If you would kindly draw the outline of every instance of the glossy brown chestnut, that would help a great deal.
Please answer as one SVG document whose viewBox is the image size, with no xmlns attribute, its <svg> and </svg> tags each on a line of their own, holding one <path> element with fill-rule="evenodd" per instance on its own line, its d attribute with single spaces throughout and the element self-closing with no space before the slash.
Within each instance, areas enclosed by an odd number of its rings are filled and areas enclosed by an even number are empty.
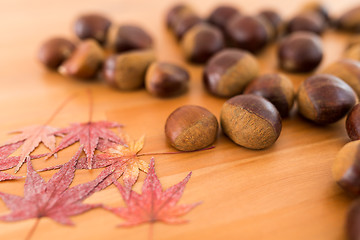
<svg viewBox="0 0 360 240">
<path fill-rule="evenodd" d="M 182 48 L 184 52 L 187 59 L 192 62 L 197 63 L 204 63 L 212 56 L 219 51 L 224 48 L 225 44 L 223 34 L 218 28 L 205 23 L 200 23 L 191 28 L 184 36 L 181 42 Z"/>
<path fill-rule="evenodd" d="M 114 25 L 109 28 L 106 47 L 114 52 L 119 53 L 132 50 L 136 50 L 147 49 L 152 48 L 153 44 L 152 37 L 142 28 L 138 26 L 134 25 L 124 25 L 118 26 Z"/>
<path fill-rule="evenodd" d="M 226 26 L 226 34 L 233 46 L 252 52 L 257 52 L 263 49 L 270 39 L 271 35 L 268 25 L 269 24 L 262 19 L 264 18 L 248 16 L 236 15 L 230 20 Z"/>
<path fill-rule="evenodd" d="M 323 57 L 323 52 L 321 39 L 317 35 L 313 33 L 307 32 L 296 32 L 291 34 L 280 42 L 278 49 L 278 59 L 280 67 L 287 71 L 298 72 L 308 72 L 314 70 L 320 63 Z"/>
<path fill-rule="evenodd" d="M 287 117 L 293 105 L 295 96 L 294 87 L 290 79 L 283 75 L 279 74 L 267 74 L 258 77 L 251 81 L 249 85 L 245 88 L 244 94 L 252 94 L 257 95 L 263 97 L 272 103 L 276 107 L 280 114 L 282 118 Z"/>
<path fill-rule="evenodd" d="M 360 140 L 360 104 L 358 104 L 354 106 L 349 113 L 346 120 L 346 130 L 348 135 L 351 140 Z"/>
<path fill-rule="evenodd" d="M 240 13 L 238 9 L 232 6 L 228 5 L 221 5 L 217 7 L 210 13 L 210 14 L 208 18 L 208 22 L 216 26 L 222 30 L 224 31 L 226 27 L 226 25 L 231 18 Z"/>
<path fill-rule="evenodd" d="M 282 128 L 281 118 L 276 108 L 267 99 L 254 95 L 251 94 L 247 95 L 238 95 L 226 101 L 222 107 L 220 119 L 223 132 L 234 142 L 239 145 L 251 149 L 263 149 L 269 147 L 275 143 L 279 136 Z"/>
<path fill-rule="evenodd" d="M 339 78 L 348 84 L 356 93 L 359 98 L 360 96 L 360 62 L 349 59 L 344 59 L 337 61 L 330 65 L 321 72 L 333 75 Z"/>
<path fill-rule="evenodd" d="M 273 38 L 275 38 L 279 36 L 282 32 L 284 27 L 284 23 L 282 17 L 275 11 L 270 9 L 266 9 L 259 12 L 258 16 L 264 19 L 264 20 L 268 22 L 272 29 L 273 34 Z"/>
<path fill-rule="evenodd" d="M 360 141 L 359 141 L 354 141 L 350 142 L 343 146 L 341 150 L 337 154 L 332 166 L 332 174 L 334 179 L 340 187 L 348 193 L 355 196 L 360 196 Z"/>
<path fill-rule="evenodd" d="M 342 30 L 353 32 L 360 33 L 360 6 L 358 6 L 356 7 L 351 9 L 342 14 L 338 20 L 337 23 L 338 28 Z"/>
<path fill-rule="evenodd" d="M 186 105 L 178 108 L 170 114 L 166 121 L 165 128 L 165 134 L 168 142 L 175 148 L 181 151 L 192 151 L 201 149 L 206 147 L 212 144 L 216 140 L 218 132 L 218 122 L 215 116 L 205 108 L 198 106 L 190 105 Z"/>
<path fill-rule="evenodd" d="M 357 61 L 360 61 L 360 42 L 359 44 L 355 44 L 350 47 L 349 48 L 345 50 L 344 57 L 347 58 Z"/>
<path fill-rule="evenodd" d="M 111 56 L 106 60 L 104 65 L 103 72 L 105 79 L 110 85 L 119 89 L 128 91 L 135 90 L 139 88 L 143 87 L 144 84 L 146 71 L 150 64 L 155 61 L 155 54 L 153 50 L 137 50 L 123 53 Z"/>
<path fill-rule="evenodd" d="M 76 49 L 70 57 L 64 62 L 60 66 L 58 70 L 63 75 L 78 78 L 86 78 L 84 79 L 94 78 L 97 74 L 99 69 L 100 69 L 105 57 L 103 49 L 100 46 L 94 39 L 88 39 L 79 43 Z"/>
<path fill-rule="evenodd" d="M 170 30 L 172 30 L 175 35 L 177 39 L 181 39 L 186 32 L 195 25 L 203 21 L 201 19 L 192 8 L 186 5 L 182 4 L 179 5 L 177 5 L 170 9 L 167 15 L 167 26 L 168 26 Z"/>
<path fill-rule="evenodd" d="M 203 76 L 203 81 L 206 88 L 211 94 L 221 97 L 231 97 L 236 95 L 242 93 L 247 84 L 257 76 L 259 70 L 257 61 L 253 55 L 249 52 L 236 49 L 224 49 L 215 55 L 209 60 L 204 69 Z"/>
<path fill-rule="evenodd" d="M 306 79 L 299 88 L 297 95 L 298 110 L 302 116 L 318 124 L 328 124 L 336 122 L 345 116 L 356 103 L 356 95 L 350 86 L 340 79 L 330 74 L 316 74 Z"/>
<path fill-rule="evenodd" d="M 39 61 L 47 67 L 52 69 L 56 69 L 58 67 L 71 55 L 75 48 L 75 45 L 70 41 L 64 38 L 60 37 L 56 37 L 48 40 L 42 44 L 40 48 L 38 53 L 38 57 Z"/>
<path fill-rule="evenodd" d="M 311 11 L 307 12 L 304 12 L 299 14 L 290 20 L 287 25 L 287 29 L 286 29 L 288 33 L 291 33 L 299 31 L 305 31 L 312 32 L 319 35 L 323 33 L 326 27 L 326 23 L 324 19 L 319 13 Z"/>
<path fill-rule="evenodd" d="M 74 26 L 74 31 L 77 36 L 82 40 L 90 38 L 91 39 L 95 39 L 98 43 L 103 44 L 104 44 L 106 40 L 107 32 L 111 24 L 111 20 L 106 17 L 107 16 L 93 13 L 95 14 L 88 14 L 82 15 L 76 19 Z"/>
<path fill-rule="evenodd" d="M 347 240 L 359 240 L 360 236 L 360 227 L 359 229 L 360 221 L 360 200 L 358 199 L 359 200 L 355 200 L 351 205 L 349 210 L 347 214 L 346 223 L 346 230 Z"/>
<path fill-rule="evenodd" d="M 160 97 L 172 97 L 180 95 L 186 92 L 188 88 L 188 85 L 190 76 L 186 70 L 176 65 L 170 63 L 160 62 L 153 62 L 149 67 L 146 73 L 145 81 L 145 85 L 148 92 L 155 96 Z"/>
</svg>

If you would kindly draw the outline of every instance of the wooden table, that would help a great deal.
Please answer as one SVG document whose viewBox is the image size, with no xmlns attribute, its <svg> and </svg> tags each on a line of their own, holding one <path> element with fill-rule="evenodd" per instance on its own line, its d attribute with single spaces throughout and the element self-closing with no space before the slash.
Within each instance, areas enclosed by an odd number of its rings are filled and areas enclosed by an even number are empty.
<svg viewBox="0 0 360 240">
<path fill-rule="evenodd" d="M 90 87 L 94 96 L 94 119 L 116 121 L 125 124 L 127 133 L 136 138 L 146 133 L 146 143 L 142 152 L 175 151 L 165 143 L 164 126 L 167 116 L 176 108 L 185 104 L 196 104 L 206 107 L 217 116 L 225 100 L 210 96 L 203 88 L 201 79 L 202 67 L 186 64 L 174 37 L 164 28 L 164 15 L 166 10 L 176 2 L 164 0 L 101 0 L 54 1 L 34 0 L 1 0 L 0 7 L 1 52 L 0 57 L 0 143 L 9 138 L 6 132 L 29 125 L 44 123 L 60 103 L 72 93 L 80 93 L 79 97 L 66 106 L 52 122 L 53 127 L 66 127 L 69 123 L 87 121 L 89 104 L 85 91 Z M 190 223 L 182 225 L 169 225 L 158 223 L 154 225 L 154 239 L 344 239 L 344 221 L 347 209 L 352 200 L 335 184 L 331 176 L 331 165 L 338 150 L 348 141 L 343 120 L 330 126 L 320 127 L 303 120 L 294 111 L 290 118 L 284 120 L 282 133 L 275 145 L 266 150 L 254 151 L 237 146 L 221 134 L 214 150 L 185 154 L 156 156 L 156 170 L 164 187 L 169 187 L 184 178 L 192 170 L 193 174 L 180 203 L 204 202 L 185 217 Z M 36 60 L 36 52 L 43 41 L 55 35 L 72 36 L 71 25 L 77 15 L 90 11 L 104 12 L 120 23 L 137 23 L 149 30 L 156 40 L 156 51 L 160 60 L 175 62 L 187 67 L 191 74 L 191 89 L 185 96 L 166 100 L 151 97 L 145 90 L 122 92 L 115 90 L 100 82 L 84 82 L 66 78 L 44 69 Z M 101 208 L 71 218 L 77 226 L 73 227 L 63 226 L 47 218 L 43 218 L 34 234 L 33 239 L 96 239 L 147 239 L 149 225 L 125 229 L 116 227 L 122 220 Z M 228 0 L 241 8 L 244 12 L 253 13 L 266 6 L 278 9 L 286 18 L 295 13 L 302 1 L 274 1 L 268 4 L 261 0 L 244 1 Z M 324 36 L 325 58 L 319 69 L 340 57 L 349 36 L 329 31 Z M 0 239 L 24 239 L 35 219 L 12 223 L 0 223 Z M 124 206 L 120 196 L 114 185 L 86 199 L 87 203 L 103 203 L 110 206 Z M 258 55 L 262 73 L 278 72 L 274 45 L 269 47 Z M 48 161 L 38 160 L 32 161 L 36 169 L 68 161 L 74 151 L 75 146 L 59 153 L 58 160 L 52 159 Z M 0 191 L 22 195 L 24 180 L 2 182 Z M 356 4 L 357 0 L 335 1 L 329 1 L 329 7 L 335 15 Z M 73 185 L 94 179 L 101 170 L 77 171 Z M 204 16 L 220 1 L 202 0 L 191 4 Z M 309 74 L 287 74 L 297 87 Z M 146 175 L 142 172 L 134 188 L 138 192 Z M 4 203 L 0 201 L 0 213 L 7 213 Z M 40 173 L 46 180 L 55 172 Z M 26 166 L 18 174 L 25 174 Z M 41 147 L 36 151 L 40 152 L 45 150 Z"/>
</svg>

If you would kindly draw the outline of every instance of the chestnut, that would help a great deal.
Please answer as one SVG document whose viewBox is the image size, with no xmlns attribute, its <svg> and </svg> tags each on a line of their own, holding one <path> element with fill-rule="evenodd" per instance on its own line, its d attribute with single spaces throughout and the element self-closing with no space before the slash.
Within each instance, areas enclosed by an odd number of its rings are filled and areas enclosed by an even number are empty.
<svg viewBox="0 0 360 240">
<path fill-rule="evenodd" d="M 106 59 L 103 70 L 103 74 L 106 81 L 112 86 L 121 90 L 125 90 L 129 91 L 137 89 L 143 87 L 144 84 L 146 71 L 150 64 L 155 61 L 155 54 L 153 50 L 137 50 L 114 55 L 113 55 Z"/>
<path fill-rule="evenodd" d="M 209 60 L 204 69 L 203 76 L 203 81 L 206 88 L 210 93 L 216 96 L 223 97 L 231 97 L 236 95 L 242 93 L 247 84 L 257 76 L 259 69 L 257 61 L 253 55 L 249 52 L 236 49 L 225 49 L 214 55 L 210 60 Z"/>
<path fill-rule="evenodd" d="M 190 62 L 199 63 L 204 63 L 213 55 L 217 52 L 224 48 L 225 44 L 222 32 L 217 28 L 208 24 L 204 23 L 200 23 L 191 28 L 184 36 L 181 42 L 182 47 L 186 57 Z"/>
<path fill-rule="evenodd" d="M 70 57 L 60 65 L 58 71 L 63 75 L 78 78 L 85 78 L 87 79 L 95 77 L 100 69 L 105 57 L 103 49 L 100 46 L 94 39 L 89 39 L 79 43 L 76 49 Z"/>
<path fill-rule="evenodd" d="M 318 124 L 328 124 L 336 122 L 345 116 L 356 103 L 356 97 L 355 93 L 350 86 L 340 79 L 339 78 L 329 74 L 316 74 L 303 81 L 299 88 L 297 95 L 298 110 L 302 116 Z"/>
<path fill-rule="evenodd" d="M 162 62 L 153 62 L 149 67 L 146 73 L 145 80 L 145 85 L 148 92 L 155 96 L 160 97 L 172 97 L 180 95 L 187 91 L 188 87 L 189 79 L 190 77 L 188 72 L 184 69 L 176 65 L 170 63 Z"/>
<path fill-rule="evenodd" d="M 312 32 L 319 35 L 323 33 L 326 27 L 326 23 L 324 19 L 321 15 L 316 12 L 308 11 L 310 12 L 304 12 L 297 15 L 288 22 L 286 31 L 289 33 L 300 31 L 305 31 Z"/>
<path fill-rule="evenodd" d="M 347 49 L 346 50 L 344 54 L 344 57 L 347 58 L 357 61 L 360 61 L 360 42 L 359 44 L 355 44 L 350 47 Z"/>
<path fill-rule="evenodd" d="M 332 174 L 334 179 L 340 187 L 348 193 L 354 196 L 360 196 L 360 155 L 358 154 L 360 149 L 360 140 L 356 140 L 358 141 L 353 141 L 348 143 L 343 146 L 336 156 L 332 166 Z"/>
<path fill-rule="evenodd" d="M 308 72 L 314 70 L 320 63 L 323 57 L 323 52 L 321 39 L 317 35 L 313 33 L 307 32 L 294 32 L 282 40 L 279 45 L 278 50 L 278 59 L 280 67 L 287 71 L 296 72 Z"/>
<path fill-rule="evenodd" d="M 173 32 L 178 40 L 182 39 L 183 35 L 191 28 L 195 25 L 203 21 L 201 19 L 192 8 L 188 6 L 183 4 L 179 4 L 170 9 L 167 15 L 167 25 L 169 29 Z"/>
<path fill-rule="evenodd" d="M 271 35 L 268 23 L 263 20 L 262 18 L 249 16 L 236 15 L 230 20 L 226 26 L 226 32 L 227 36 L 234 47 L 240 48 L 254 53 L 262 50 L 271 38 L 270 34 Z"/>
<path fill-rule="evenodd" d="M 55 37 L 48 40 L 42 44 L 40 48 L 38 53 L 38 57 L 39 61 L 47 67 L 51 69 L 55 69 L 58 67 L 71 55 L 75 48 L 75 45 L 70 41 L 64 38 L 60 37 Z"/>
<path fill-rule="evenodd" d="M 239 10 L 236 8 L 232 6 L 228 5 L 221 5 L 212 10 L 208 18 L 208 22 L 216 26 L 222 30 L 223 31 L 225 30 L 226 26 L 230 19 L 236 15 L 240 14 Z"/>
<path fill-rule="evenodd" d="M 272 40 L 273 39 L 281 35 L 284 26 L 284 22 L 281 16 L 275 10 L 269 9 L 265 9 L 261 11 L 260 11 L 258 15 L 259 17 L 264 19 L 269 25 L 272 29 L 271 31 L 273 34 Z"/>
<path fill-rule="evenodd" d="M 106 16 L 100 14 L 94 13 L 90 13 L 92 14 L 85 14 L 78 17 L 75 22 L 74 27 L 74 31 L 76 36 L 80 39 L 84 40 L 90 38 L 95 40 L 101 45 L 105 43 L 106 41 L 107 32 L 111 24 L 111 20 L 106 17 Z"/>
<path fill-rule="evenodd" d="M 360 33 L 360 17 L 359 19 L 360 11 L 360 6 L 358 6 L 356 7 L 351 9 L 342 14 L 337 21 L 337 27 L 342 30 L 353 32 Z"/>
<path fill-rule="evenodd" d="M 218 132 L 218 122 L 215 116 L 205 108 L 198 106 L 190 105 L 186 105 L 178 108 L 170 114 L 166 121 L 165 128 L 165 133 L 167 140 L 171 146 L 181 151 L 193 151 L 201 149 L 206 147 L 212 144 L 216 140 Z"/>
<path fill-rule="evenodd" d="M 333 75 L 339 78 L 347 83 L 356 93 L 359 98 L 360 96 L 360 62 L 349 59 L 343 59 L 338 61 L 337 61 L 325 68 L 321 73 L 325 73 Z"/>
<path fill-rule="evenodd" d="M 122 25 L 120 26 L 114 25 L 109 28 L 106 47 L 116 53 L 119 53 L 132 50 L 136 50 L 147 49 L 152 48 L 153 44 L 152 37 L 142 28 L 138 26 L 134 25 Z"/>
<path fill-rule="evenodd" d="M 266 74 L 256 78 L 252 81 L 250 83 L 245 89 L 244 94 L 252 94 L 256 95 L 261 96 L 268 100 L 276 107 L 282 118 L 287 117 L 293 105 L 295 96 L 294 87 L 290 79 L 285 76 L 281 74 Z"/>
<path fill-rule="evenodd" d="M 354 106 L 349 113 L 346 119 L 346 130 L 348 135 L 351 140 L 360 140 L 360 104 L 358 104 Z"/>
<path fill-rule="evenodd" d="M 262 149 L 267 148 L 274 144 L 280 134 L 282 126 L 280 115 L 274 105 L 264 98 L 256 95 L 248 94 L 250 95 L 238 95 L 226 101 L 222 107 L 220 117 L 221 126 L 223 131 L 232 141 L 241 146 L 251 149 Z"/>
</svg>

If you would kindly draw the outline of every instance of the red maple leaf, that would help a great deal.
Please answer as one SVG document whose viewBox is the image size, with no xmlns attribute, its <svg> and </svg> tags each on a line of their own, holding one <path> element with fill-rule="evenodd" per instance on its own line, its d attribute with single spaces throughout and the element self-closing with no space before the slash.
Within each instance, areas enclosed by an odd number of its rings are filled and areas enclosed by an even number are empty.
<svg viewBox="0 0 360 240">
<path fill-rule="evenodd" d="M 13 144 L 22 143 L 22 147 L 21 151 L 20 160 L 16 167 L 15 172 L 17 172 L 23 164 L 28 156 L 30 155 L 41 142 L 50 150 L 53 151 L 55 148 L 56 139 L 55 138 L 57 129 L 49 126 L 43 125 L 34 125 L 30 126 L 11 132 L 14 133 L 21 133 L 8 140 L 2 147 L 6 147 L 6 146 L 10 147 L 12 150 Z"/>
<path fill-rule="evenodd" d="M 139 140 L 135 141 L 130 139 L 127 135 L 122 135 L 120 139 L 124 139 L 126 146 L 104 141 L 100 148 L 108 153 L 94 155 L 92 169 L 105 168 L 103 167 L 113 168 L 114 170 L 111 177 L 110 177 L 98 186 L 99 190 L 103 189 L 112 184 L 114 178 L 117 179 L 123 176 L 123 180 L 126 187 L 130 189 L 138 179 L 139 171 L 141 170 L 147 173 L 148 164 L 144 161 L 139 158 L 139 152 L 143 148 L 144 142 L 144 135 Z M 87 158 L 80 158 L 77 163 L 76 166 L 77 169 L 90 169 L 89 167 Z M 60 168 L 63 165 L 59 165 L 47 168 L 41 170 L 39 171 L 44 171 L 56 169 Z"/>
<path fill-rule="evenodd" d="M 65 100 L 55 111 L 46 123 L 42 125 L 34 125 L 30 126 L 11 132 L 12 133 L 20 133 L 13 137 L 0 147 L 0 159 L 4 158 L 4 155 L 8 155 L 13 152 L 17 149 L 22 145 L 20 160 L 17 164 L 15 171 L 15 173 L 19 170 L 25 161 L 35 149 L 42 143 L 52 152 L 55 148 L 56 139 L 55 136 L 61 136 L 57 131 L 57 129 L 49 126 L 48 125 L 54 118 L 58 113 L 75 95 L 72 95 Z"/>
<path fill-rule="evenodd" d="M 24 187 L 24 197 L 9 194 L 0 192 L 0 197 L 11 211 L 9 214 L 1 216 L 0 220 L 7 221 L 16 221 L 34 218 L 38 218 L 33 228 L 29 233 L 31 236 L 41 217 L 48 217 L 61 224 L 68 225 L 74 225 L 68 217 L 80 214 L 93 208 L 101 206 L 101 204 L 84 204 L 81 202 L 95 192 L 95 188 L 111 174 L 111 170 L 105 170 L 94 180 L 68 189 L 74 177 L 76 162 L 81 152 L 80 149 L 73 158 L 67 163 L 46 183 L 38 173 L 33 168 L 29 159 L 27 161 L 27 175 Z"/>
<path fill-rule="evenodd" d="M 7 145 L 0 146 L 0 159 L 2 159 L 6 158 L 11 154 L 15 152 L 22 144 L 24 142 L 20 141 L 19 142 Z"/>
<path fill-rule="evenodd" d="M 15 176 L 4 172 L 0 172 L 0 182 L 2 181 L 11 180 L 20 179 L 24 177 L 22 176 Z"/>
<path fill-rule="evenodd" d="M 1 171 L 6 170 L 13 168 L 18 165 L 21 159 L 21 157 L 19 156 L 15 156 L 9 157 L 12 153 L 16 151 L 22 144 L 22 142 L 19 142 L 8 145 L 2 146 L 1 145 L 0 149 L 0 181 L 10 180 L 19 179 L 23 178 L 23 176 L 15 176 L 7 173 L 1 172 Z M 43 157 L 47 155 L 48 154 L 42 154 L 38 155 L 29 156 L 30 159 L 35 159 Z"/>
<path fill-rule="evenodd" d="M 116 181 L 114 182 L 121 194 L 127 206 L 127 207 L 114 208 L 106 207 L 106 208 L 127 221 L 119 226 L 133 226 L 145 223 L 153 223 L 159 221 L 172 224 L 183 223 L 187 221 L 180 218 L 178 218 L 186 214 L 200 203 L 184 205 L 177 205 L 183 193 L 186 184 L 191 176 L 190 172 L 185 179 L 179 183 L 163 191 L 161 184 L 155 172 L 154 160 L 153 157 L 150 161 L 149 171 L 142 187 L 142 194 L 139 194 L 131 190 L 129 197 L 128 196 L 126 188 Z"/>
<path fill-rule="evenodd" d="M 87 158 L 88 169 L 92 169 L 94 155 L 95 149 L 97 149 L 100 139 L 101 139 L 119 144 L 123 144 L 124 143 L 122 139 L 108 128 L 119 128 L 123 126 L 119 123 L 106 121 L 92 122 L 91 121 L 84 123 L 75 123 L 70 126 L 59 131 L 57 133 L 61 134 L 65 134 L 59 145 L 49 154 L 48 158 L 59 151 L 77 142 L 81 144 L 81 148 L 83 148 Z"/>
<path fill-rule="evenodd" d="M 144 145 L 144 135 L 137 140 L 133 140 L 127 134 L 121 134 L 121 139 L 123 139 L 126 145 L 121 145 L 102 140 L 99 150 L 103 151 L 104 153 L 94 155 L 92 169 L 110 167 L 114 169 L 112 176 L 100 184 L 97 188 L 100 190 L 105 188 L 113 183 L 112 179 L 118 179 L 122 176 L 125 187 L 130 191 L 130 190 L 137 180 L 140 172 L 140 170 L 147 173 L 148 169 L 148 164 L 143 160 L 140 157 L 152 155 L 160 155 L 175 154 L 190 153 L 188 152 L 174 152 L 152 153 L 140 153 Z M 76 165 L 76 169 L 89 169 L 88 163 L 86 158 L 80 158 Z M 38 171 L 47 171 L 61 168 L 63 165 L 58 165 L 40 170 Z M 214 148 L 213 146 L 196 151 L 208 150 Z"/>
</svg>

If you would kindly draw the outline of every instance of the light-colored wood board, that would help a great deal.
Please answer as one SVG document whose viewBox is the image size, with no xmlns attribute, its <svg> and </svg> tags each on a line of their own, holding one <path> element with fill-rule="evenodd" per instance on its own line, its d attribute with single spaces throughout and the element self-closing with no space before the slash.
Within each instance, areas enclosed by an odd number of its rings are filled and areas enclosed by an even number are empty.
<svg viewBox="0 0 360 240">
<path fill-rule="evenodd" d="M 162 152 L 175 151 L 165 142 L 164 127 L 167 116 L 176 108 L 185 104 L 196 104 L 206 107 L 218 117 L 225 99 L 214 98 L 205 91 L 202 84 L 202 66 L 189 65 L 184 61 L 182 53 L 174 38 L 164 27 L 165 10 L 177 2 L 164 0 L 110 0 L 48 1 L 2 0 L 0 4 L 0 29 L 3 34 L 0 40 L 1 51 L 0 58 L 0 143 L 8 139 L 7 132 L 27 125 L 44 123 L 60 103 L 73 93 L 78 93 L 78 97 L 65 107 L 52 122 L 54 126 L 63 127 L 72 122 L 87 121 L 89 108 L 86 90 L 91 89 L 94 96 L 94 120 L 110 120 L 124 123 L 126 132 L 135 138 L 146 134 L 145 146 L 142 152 Z M 348 140 L 344 126 L 344 120 L 330 126 L 320 127 L 303 120 L 294 110 L 290 117 L 284 120 L 282 133 L 275 145 L 266 150 L 254 151 L 238 147 L 220 133 L 214 150 L 174 155 L 156 156 L 156 170 L 164 187 L 168 187 L 180 181 L 192 170 L 193 174 L 180 203 L 204 202 L 185 217 L 190 223 L 176 226 L 159 223 L 154 224 L 154 239 L 344 239 L 344 220 L 351 201 L 334 182 L 331 176 L 331 164 L 337 152 Z M 36 60 L 36 53 L 40 44 L 50 36 L 61 35 L 73 38 L 71 26 L 77 15 L 87 12 L 103 12 L 119 23 L 135 23 L 147 28 L 155 40 L 158 59 L 177 63 L 187 68 L 191 75 L 190 92 L 180 97 L 166 100 L 154 98 L 144 90 L 132 92 L 120 92 L 101 82 L 86 82 L 65 78 L 54 72 L 45 70 Z M 101 208 L 72 218 L 76 227 L 63 226 L 47 218 L 42 218 L 32 239 L 94 239 L 144 239 L 148 237 L 149 225 L 144 225 L 127 229 L 115 228 L 122 220 Z M 290 2 L 282 0 L 270 2 L 256 0 L 250 1 L 226 1 L 237 6 L 247 13 L 252 14 L 265 7 L 277 9 L 285 18 L 292 16 L 303 2 L 299 0 Z M 325 56 L 319 70 L 340 57 L 350 35 L 329 30 L 323 35 Z M 28 220 L 14 223 L 0 223 L 0 239 L 23 239 L 36 220 Z M 120 195 L 114 185 L 93 195 L 85 202 L 94 203 L 100 202 L 112 206 L 124 206 Z M 263 73 L 278 72 L 276 57 L 276 44 L 271 44 L 267 49 L 257 55 Z M 38 160 L 33 161 L 36 169 L 66 162 L 75 151 L 76 145 L 59 153 L 59 158 L 46 161 Z M 330 11 L 336 16 L 358 2 L 354 0 L 341 1 L 327 1 Z M 24 180 L 0 183 L 0 191 L 22 195 Z M 203 17 L 221 1 L 202 0 L 191 3 Z M 101 170 L 81 171 L 77 173 L 72 186 L 94 179 Z M 290 77 L 296 87 L 310 74 L 285 74 Z M 146 174 L 141 173 L 138 181 L 134 187 L 135 191 L 140 191 Z M 40 174 L 47 180 L 53 175 L 52 171 Z M 6 213 L 6 206 L 0 200 L 0 213 Z M 19 173 L 23 175 L 27 172 L 24 166 Z M 36 151 L 45 151 L 43 146 Z M 147 162 L 151 157 L 143 157 Z"/>
</svg>

